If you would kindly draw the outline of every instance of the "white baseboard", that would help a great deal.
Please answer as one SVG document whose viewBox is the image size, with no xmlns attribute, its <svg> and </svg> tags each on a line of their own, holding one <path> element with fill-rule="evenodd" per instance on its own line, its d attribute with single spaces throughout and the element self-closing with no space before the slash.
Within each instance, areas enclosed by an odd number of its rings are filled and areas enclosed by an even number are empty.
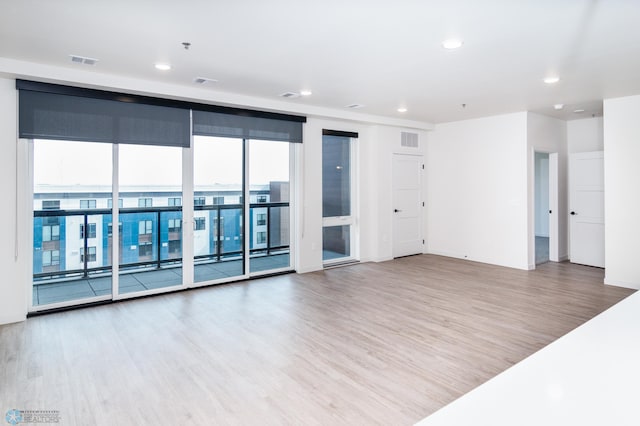
<svg viewBox="0 0 640 426">
<path fill-rule="evenodd" d="M 309 266 L 305 267 L 301 267 L 296 270 L 296 273 L 301 273 L 299 274 L 313 272 L 322 270 L 324 268 L 320 268 Z"/>
<path fill-rule="evenodd" d="M 629 283 L 621 281 L 608 279 L 605 275 L 604 282 L 604 284 L 614 286 L 622 287 L 631 289 L 640 290 L 640 284 L 636 283 Z"/>
</svg>

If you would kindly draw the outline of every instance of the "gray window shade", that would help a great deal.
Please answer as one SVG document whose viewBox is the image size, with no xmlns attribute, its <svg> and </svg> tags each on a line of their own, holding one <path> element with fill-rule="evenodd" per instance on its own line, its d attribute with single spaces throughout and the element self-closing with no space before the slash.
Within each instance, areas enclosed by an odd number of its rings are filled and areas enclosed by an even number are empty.
<svg viewBox="0 0 640 426">
<path fill-rule="evenodd" d="M 190 110 L 140 103 L 134 103 L 28 90 L 19 90 L 19 134 L 21 138 L 38 139 L 47 139 L 153 145 L 189 147 L 190 143 Z"/>
<path fill-rule="evenodd" d="M 251 116 L 246 116 L 235 114 L 230 114 L 193 110 L 193 134 L 198 135 L 253 139 L 302 143 L 302 124 L 301 122 Z"/>
</svg>

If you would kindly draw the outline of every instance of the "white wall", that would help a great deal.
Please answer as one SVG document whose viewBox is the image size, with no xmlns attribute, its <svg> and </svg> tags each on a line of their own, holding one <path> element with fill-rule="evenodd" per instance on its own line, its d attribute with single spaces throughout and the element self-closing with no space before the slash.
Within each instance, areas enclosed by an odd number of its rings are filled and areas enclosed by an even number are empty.
<svg viewBox="0 0 640 426">
<path fill-rule="evenodd" d="M 322 269 L 322 130 L 326 129 L 357 132 L 359 136 L 356 146 L 356 163 L 355 168 L 357 187 L 357 200 L 356 205 L 357 227 L 360 239 L 357 254 L 361 261 L 385 261 L 393 258 L 392 248 L 393 234 L 392 177 L 392 162 L 394 153 L 407 153 L 424 155 L 426 144 L 426 132 L 403 128 L 309 117 L 304 132 L 300 189 L 301 204 L 298 211 L 300 223 L 299 249 L 296 265 L 297 272 L 307 272 Z M 421 146 L 417 149 L 400 148 L 400 135 L 402 130 L 418 133 Z"/>
<path fill-rule="evenodd" d="M 605 283 L 633 288 L 640 289 L 640 222 L 639 218 L 640 206 L 640 96 L 604 100 L 604 162 L 605 184 Z"/>
<path fill-rule="evenodd" d="M 535 152 L 550 153 L 558 153 L 558 205 L 557 212 L 551 213 L 556 215 L 558 231 L 557 250 L 559 260 L 568 260 L 568 165 L 567 142 L 567 129 L 565 121 L 534 113 L 527 112 L 527 128 L 528 182 L 529 217 L 528 221 L 529 237 L 528 251 L 529 269 L 535 268 L 535 183 L 534 162 Z M 550 229 L 555 228 L 550 225 Z"/>
<path fill-rule="evenodd" d="M 28 276 L 27 262 L 30 257 L 26 250 L 29 245 L 27 239 L 29 234 L 26 227 L 27 221 L 17 219 L 26 217 L 23 213 L 25 200 L 21 198 L 17 203 L 18 211 L 16 211 L 16 184 L 20 183 L 18 190 L 21 196 L 26 193 L 27 188 L 28 176 L 16 181 L 16 168 L 19 160 L 21 164 L 25 161 L 22 155 L 17 161 L 17 130 L 16 126 L 17 114 L 17 99 L 14 79 L 0 78 L 0 142 L 3 148 L 3 154 L 0 158 L 0 191 L 6 202 L 0 212 L 0 220 L 6 231 L 0 242 L 0 270 L 2 274 L 0 281 L 0 324 L 24 320 L 27 312 Z M 16 230 L 18 235 L 18 245 L 16 245 Z M 25 150 L 21 150 L 20 154 L 24 154 Z"/>
<path fill-rule="evenodd" d="M 428 209 L 428 252 L 528 270 L 528 189 L 527 112 L 516 113 L 437 125 L 433 133 L 429 135 L 427 155 Z"/>
<path fill-rule="evenodd" d="M 602 151 L 604 147 L 603 117 L 596 117 L 584 119 L 567 121 L 567 139 L 568 153 L 574 153 L 598 151 Z"/>
</svg>

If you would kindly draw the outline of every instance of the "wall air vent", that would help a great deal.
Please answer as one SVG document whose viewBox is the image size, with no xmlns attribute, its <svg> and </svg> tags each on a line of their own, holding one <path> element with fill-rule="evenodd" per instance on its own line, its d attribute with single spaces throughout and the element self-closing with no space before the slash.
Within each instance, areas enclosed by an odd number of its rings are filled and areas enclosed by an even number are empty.
<svg viewBox="0 0 640 426">
<path fill-rule="evenodd" d="M 200 77 L 196 77 L 194 80 L 195 83 L 198 84 L 217 83 L 218 81 L 218 80 L 210 78 Z"/>
<path fill-rule="evenodd" d="M 401 146 L 403 147 L 414 148 L 418 148 L 419 146 L 418 133 L 401 132 Z"/>
<path fill-rule="evenodd" d="M 300 94 L 299 93 L 291 92 L 285 92 L 281 94 L 278 96 L 285 98 L 296 98 L 300 96 Z"/>
<path fill-rule="evenodd" d="M 94 65 L 98 62 L 98 59 L 90 58 L 77 55 L 70 55 L 71 61 L 74 63 L 89 65 L 93 66 Z"/>
</svg>

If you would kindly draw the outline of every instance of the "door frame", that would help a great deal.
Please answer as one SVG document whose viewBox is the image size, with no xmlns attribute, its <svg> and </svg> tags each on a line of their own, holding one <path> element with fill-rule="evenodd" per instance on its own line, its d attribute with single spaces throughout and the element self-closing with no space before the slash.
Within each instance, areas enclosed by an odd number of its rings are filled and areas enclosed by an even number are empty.
<svg viewBox="0 0 640 426">
<path fill-rule="evenodd" d="M 549 219 L 549 261 L 558 262 L 562 260 L 560 257 L 560 218 L 563 213 L 560 209 L 561 205 L 560 200 L 560 181 L 559 152 L 540 150 L 542 149 L 531 148 L 530 155 L 530 171 L 529 221 L 528 244 L 528 269 L 532 270 L 536 269 L 535 253 L 535 216 L 536 212 L 535 193 L 535 153 L 549 154 L 549 210 L 551 211 Z"/>
</svg>

